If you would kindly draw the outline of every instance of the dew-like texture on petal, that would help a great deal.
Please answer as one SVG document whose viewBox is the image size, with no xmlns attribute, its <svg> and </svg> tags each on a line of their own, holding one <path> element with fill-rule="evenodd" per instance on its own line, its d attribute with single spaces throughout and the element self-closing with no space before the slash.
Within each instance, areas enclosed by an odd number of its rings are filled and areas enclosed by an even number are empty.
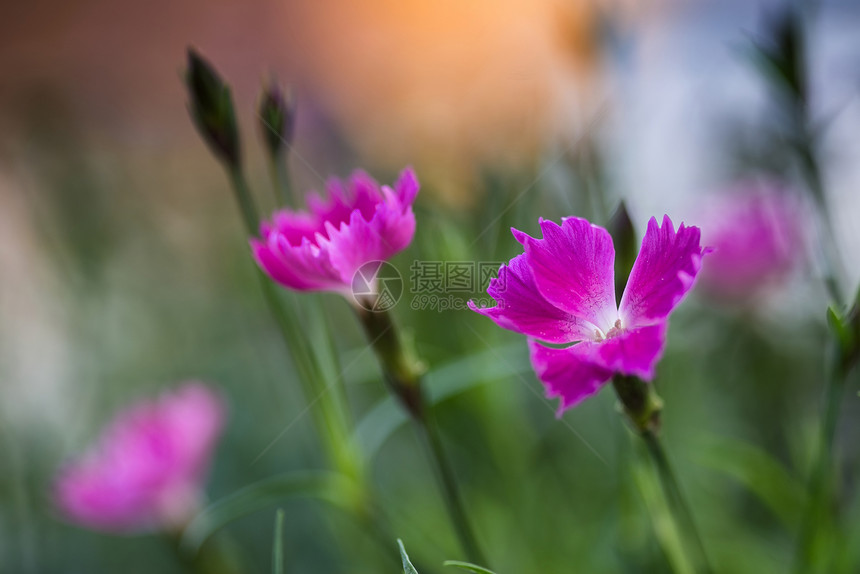
<svg viewBox="0 0 860 574">
<path fill-rule="evenodd" d="M 111 533 L 127 533 L 161 529 L 170 530 L 180 528 L 192 517 L 202 496 L 203 484 L 216 443 L 224 425 L 225 405 L 219 395 L 201 383 L 191 382 L 155 400 L 140 402 L 119 412 L 94 446 L 80 457 L 66 464 L 58 474 L 54 492 L 56 505 L 66 518 L 82 526 Z"/>
<path fill-rule="evenodd" d="M 656 324 L 627 330 L 597 344 L 595 361 L 613 372 L 629 375 L 634 375 L 644 380 L 649 381 L 653 379 L 656 365 L 662 355 L 665 345 L 667 322 L 660 322 Z"/>
<path fill-rule="evenodd" d="M 591 224 L 583 219 L 570 217 L 564 220 L 561 226 L 551 221 L 542 220 L 540 224 L 544 239 L 536 239 L 521 233 L 515 235 L 523 245 L 538 289 L 545 299 L 557 307 L 605 332 L 612 327 L 617 319 L 614 289 L 614 249 L 611 238 L 606 230 Z"/>
<path fill-rule="evenodd" d="M 613 373 L 595 360 L 597 343 L 589 342 L 582 342 L 567 348 L 560 349 L 547 347 L 533 340 L 529 340 L 530 358 L 537 377 L 544 384 L 548 398 L 560 398 L 558 413 L 559 416 L 565 411 L 577 405 L 589 397 L 597 393 L 611 377 Z"/>
<path fill-rule="evenodd" d="M 334 179 L 327 182 L 328 200 L 312 195 L 308 198 L 309 212 L 282 210 L 273 215 L 272 222 L 261 225 L 261 239 L 251 239 L 252 253 L 259 266 L 274 280 L 287 288 L 303 291 L 323 290 L 349 292 L 355 272 L 368 262 L 388 259 L 408 246 L 415 233 L 415 219 L 412 206 L 419 189 L 417 178 L 411 168 L 407 168 L 400 175 L 393 188 L 379 185 L 366 173 L 358 171 L 346 182 Z"/>
<path fill-rule="evenodd" d="M 701 266 L 703 251 L 700 242 L 700 230 L 696 227 L 686 227 L 682 223 L 676 232 L 669 216 L 664 216 L 662 226 L 658 225 L 656 218 L 651 218 L 638 256 L 633 267 L 619 307 L 619 315 L 625 328 L 630 329 L 664 320 L 690 289 Z"/>
<path fill-rule="evenodd" d="M 512 259 L 507 265 L 502 265 L 496 278 L 491 279 L 487 292 L 497 303 L 496 307 L 480 308 L 470 301 L 469 308 L 490 318 L 501 327 L 552 343 L 567 343 L 594 337 L 594 326 L 590 327 L 574 316 L 552 305 L 541 295 L 536 286 L 525 254 L 521 254 Z"/>
</svg>

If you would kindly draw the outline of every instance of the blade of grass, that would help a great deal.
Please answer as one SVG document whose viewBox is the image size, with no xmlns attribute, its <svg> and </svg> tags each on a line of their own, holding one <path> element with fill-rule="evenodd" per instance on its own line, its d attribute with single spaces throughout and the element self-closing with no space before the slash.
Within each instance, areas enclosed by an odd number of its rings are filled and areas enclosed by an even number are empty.
<svg viewBox="0 0 860 574">
<path fill-rule="evenodd" d="M 400 551 L 403 566 L 404 574 L 418 574 L 418 572 L 412 564 L 406 552 L 405 548 L 401 539 L 397 539 L 398 546 Z"/>
<path fill-rule="evenodd" d="M 284 513 L 283 509 L 278 509 L 276 514 L 272 558 L 272 570 L 273 574 L 284 574 L 283 538 L 283 533 Z"/>
<path fill-rule="evenodd" d="M 477 565 L 471 563 L 459 561 L 451 560 L 443 562 L 443 566 L 451 566 L 455 567 L 480 574 L 495 574 L 493 571 Z"/>
</svg>

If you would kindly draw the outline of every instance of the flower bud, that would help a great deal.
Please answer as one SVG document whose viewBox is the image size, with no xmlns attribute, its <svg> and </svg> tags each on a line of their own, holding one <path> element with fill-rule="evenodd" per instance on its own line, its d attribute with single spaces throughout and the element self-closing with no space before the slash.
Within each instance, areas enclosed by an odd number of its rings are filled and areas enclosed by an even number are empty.
<svg viewBox="0 0 860 574">
<path fill-rule="evenodd" d="M 199 132 L 217 158 L 232 168 L 238 168 L 240 160 L 240 144 L 232 97 L 229 88 L 210 64 L 199 55 L 195 50 L 190 48 L 188 52 L 188 67 L 185 78 L 190 97 L 189 112 Z"/>
<path fill-rule="evenodd" d="M 620 299 L 638 253 L 636 232 L 627 210 L 625 202 L 621 201 L 618 207 L 610 219 L 607 229 L 612 238 L 616 253 L 615 264 L 615 284 L 616 302 L 620 304 Z"/>
<path fill-rule="evenodd" d="M 805 101 L 806 91 L 805 67 L 803 60 L 803 40 L 802 19 L 797 9 L 790 7 L 773 13 L 768 16 L 764 24 L 764 44 L 755 43 L 757 60 L 770 77 L 775 85 L 788 93 L 794 99 L 801 102 Z"/>
<path fill-rule="evenodd" d="M 260 101 L 258 115 L 260 130 L 265 144 L 271 156 L 276 156 L 292 143 L 295 121 L 295 102 L 290 92 L 284 93 L 278 84 L 273 81 L 264 89 Z"/>
</svg>

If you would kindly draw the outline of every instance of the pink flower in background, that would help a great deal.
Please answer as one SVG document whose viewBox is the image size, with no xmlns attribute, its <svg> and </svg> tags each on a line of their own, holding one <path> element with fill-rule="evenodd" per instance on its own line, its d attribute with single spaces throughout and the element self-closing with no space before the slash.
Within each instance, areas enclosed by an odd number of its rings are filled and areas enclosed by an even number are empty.
<svg viewBox="0 0 860 574">
<path fill-rule="evenodd" d="M 58 474 L 55 486 L 55 502 L 65 517 L 78 524 L 92 529 L 114 533 L 126 533 L 156 530 L 173 530 L 182 528 L 196 511 L 203 496 L 203 483 L 210 464 L 214 448 L 223 428 L 226 408 L 219 394 L 201 383 L 189 382 L 155 400 L 139 402 L 117 413 L 94 446 L 78 458 L 67 463 Z"/>
<path fill-rule="evenodd" d="M 702 275 L 702 283 L 707 292 L 716 298 L 735 302 L 748 300 L 783 283 L 802 259 L 799 255 L 803 250 L 803 228 L 798 201 L 772 183 L 767 185 L 743 184 L 709 210 L 708 243 L 714 246 L 715 251 Z"/>
<path fill-rule="evenodd" d="M 309 212 L 285 210 L 275 213 L 271 221 L 261 225 L 261 239 L 251 239 L 252 251 L 259 266 L 275 281 L 287 288 L 303 291 L 327 290 L 349 295 L 356 271 L 368 262 L 386 260 L 407 247 L 414 236 L 415 222 L 412 206 L 419 189 L 419 184 L 413 171 L 407 167 L 400 175 L 393 187 L 381 186 L 364 172 L 356 172 L 348 181 L 330 180 L 327 185 L 330 198 L 326 201 L 314 195 L 309 198 Z"/>
<path fill-rule="evenodd" d="M 702 256 L 709 250 L 701 248 L 699 228 L 682 226 L 676 231 L 666 215 L 661 226 L 652 217 L 620 303 L 616 306 L 614 282 L 614 247 L 608 231 L 579 218 L 565 218 L 560 226 L 550 221 L 540 220 L 544 239 L 535 239 L 517 230 L 512 230 L 515 237 L 524 247 L 525 252 L 501 267 L 498 278 L 491 280 L 488 293 L 498 303 L 496 307 L 481 309 L 469 302 L 472 309 L 492 319 L 501 327 L 528 335 L 532 364 L 549 397 L 561 399 L 559 414 L 594 394 L 616 373 L 637 376 L 645 380 L 653 379 L 655 366 L 663 352 L 668 316 L 692 286 L 701 265 Z M 535 339 L 556 344 L 577 343 L 563 348 L 552 348 L 539 344 Z"/>
</svg>

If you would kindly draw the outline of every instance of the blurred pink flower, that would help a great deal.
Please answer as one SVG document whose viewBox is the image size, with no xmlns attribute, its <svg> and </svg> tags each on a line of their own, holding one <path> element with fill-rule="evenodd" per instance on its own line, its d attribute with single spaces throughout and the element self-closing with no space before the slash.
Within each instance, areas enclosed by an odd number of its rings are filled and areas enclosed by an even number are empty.
<svg viewBox="0 0 860 574">
<path fill-rule="evenodd" d="M 560 226 L 551 221 L 540 220 L 544 239 L 535 239 L 515 229 L 513 233 L 526 251 L 501 267 L 498 277 L 491 281 L 488 292 L 499 304 L 495 307 L 482 309 L 469 302 L 472 309 L 488 317 L 504 328 L 528 335 L 532 364 L 549 397 L 561 398 L 559 414 L 596 393 L 616 372 L 651 380 L 664 348 L 668 316 L 691 288 L 700 269 L 703 255 L 710 250 L 701 248 L 699 228 L 681 225 L 676 232 L 670 219 L 666 215 L 661 226 L 652 217 L 619 305 L 616 306 L 614 279 L 614 249 L 612 239 L 606 230 L 579 218 L 565 218 Z M 539 344 L 535 339 L 556 344 L 577 343 L 563 348 L 552 348 Z"/>
<path fill-rule="evenodd" d="M 772 289 L 784 282 L 802 259 L 803 241 L 803 228 L 799 206 L 793 197 L 773 184 L 766 185 L 744 184 L 730 195 L 724 197 L 710 210 L 707 241 L 716 248 L 702 277 L 703 287 L 712 297 L 728 301 L 743 302 Z"/>
<path fill-rule="evenodd" d="M 379 185 L 366 173 L 358 171 L 347 181 L 331 179 L 327 185 L 329 196 L 327 202 L 313 194 L 309 200 L 309 211 L 282 210 L 274 214 L 272 221 L 261 225 L 261 238 L 250 240 L 253 254 L 259 266 L 275 281 L 287 288 L 302 291 L 333 291 L 349 296 L 355 273 L 366 263 L 386 260 L 407 247 L 414 236 L 415 222 L 412 205 L 419 190 L 419 184 L 413 169 L 407 168 L 400 175 L 393 188 Z"/>
<path fill-rule="evenodd" d="M 155 530 L 174 530 L 182 528 L 192 517 L 203 497 L 203 484 L 217 440 L 223 428 L 226 408 L 220 395 L 202 383 L 188 382 L 155 400 L 138 402 L 118 412 L 94 446 L 78 458 L 67 463 L 58 474 L 55 486 L 55 502 L 65 517 L 78 524 L 93 529 L 113 533 L 132 533 Z"/>
</svg>

